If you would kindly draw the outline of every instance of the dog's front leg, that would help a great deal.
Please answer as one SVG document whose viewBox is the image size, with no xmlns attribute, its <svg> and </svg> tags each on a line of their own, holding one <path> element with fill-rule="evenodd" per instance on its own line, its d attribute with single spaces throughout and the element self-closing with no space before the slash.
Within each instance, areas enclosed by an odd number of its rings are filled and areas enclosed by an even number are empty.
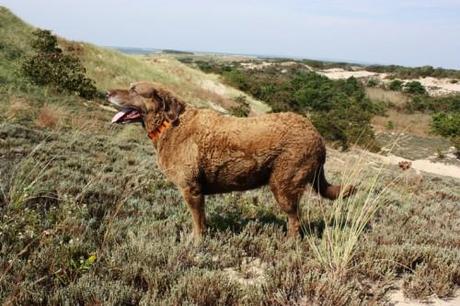
<svg viewBox="0 0 460 306">
<path fill-rule="evenodd" d="M 193 237 L 197 243 L 201 240 L 206 229 L 206 224 L 204 206 L 205 202 L 204 200 L 204 196 L 201 194 L 200 189 L 194 186 L 189 186 L 181 189 L 183 196 L 187 204 L 189 209 L 192 216 L 193 226 Z"/>
</svg>

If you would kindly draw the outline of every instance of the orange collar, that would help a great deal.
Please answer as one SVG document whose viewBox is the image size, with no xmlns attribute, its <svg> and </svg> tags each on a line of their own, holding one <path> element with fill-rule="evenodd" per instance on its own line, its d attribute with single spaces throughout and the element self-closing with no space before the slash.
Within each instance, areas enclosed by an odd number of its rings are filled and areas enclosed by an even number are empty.
<svg viewBox="0 0 460 306">
<path fill-rule="evenodd" d="M 148 133 L 148 137 L 155 143 L 156 143 L 163 132 L 171 126 L 171 124 L 169 121 L 165 120 L 164 120 L 162 124 L 157 128 L 153 131 Z"/>
</svg>

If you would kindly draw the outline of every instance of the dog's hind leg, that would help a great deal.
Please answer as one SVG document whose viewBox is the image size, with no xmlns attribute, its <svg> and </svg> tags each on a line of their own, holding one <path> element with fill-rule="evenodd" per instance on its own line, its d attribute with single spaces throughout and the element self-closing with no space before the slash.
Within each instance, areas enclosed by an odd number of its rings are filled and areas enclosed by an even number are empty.
<svg viewBox="0 0 460 306">
<path fill-rule="evenodd" d="M 300 227 L 301 225 L 299 220 L 300 216 L 300 212 L 298 208 L 299 201 L 304 191 L 304 186 L 300 186 L 301 184 L 298 186 L 295 186 L 291 180 L 284 176 L 276 175 L 276 172 L 271 175 L 270 181 L 270 188 L 277 202 L 280 207 L 288 216 L 288 235 L 292 237 L 298 236 L 300 232 Z"/>
<path fill-rule="evenodd" d="M 197 241 L 201 240 L 206 229 L 206 223 L 205 212 L 204 208 L 205 204 L 204 196 L 200 190 L 197 186 L 188 186 L 181 189 L 183 197 L 186 202 L 190 212 L 192 216 L 193 226 L 193 238 Z"/>
</svg>

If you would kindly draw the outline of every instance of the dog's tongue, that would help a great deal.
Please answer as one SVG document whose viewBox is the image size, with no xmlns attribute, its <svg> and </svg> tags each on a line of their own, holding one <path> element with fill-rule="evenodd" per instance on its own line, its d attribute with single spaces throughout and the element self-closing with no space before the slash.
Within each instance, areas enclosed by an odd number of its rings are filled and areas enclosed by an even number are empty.
<svg viewBox="0 0 460 306">
<path fill-rule="evenodd" d="M 128 111 L 129 110 L 122 110 L 117 113 L 116 113 L 112 119 L 112 123 L 116 123 L 124 117 Z"/>
</svg>

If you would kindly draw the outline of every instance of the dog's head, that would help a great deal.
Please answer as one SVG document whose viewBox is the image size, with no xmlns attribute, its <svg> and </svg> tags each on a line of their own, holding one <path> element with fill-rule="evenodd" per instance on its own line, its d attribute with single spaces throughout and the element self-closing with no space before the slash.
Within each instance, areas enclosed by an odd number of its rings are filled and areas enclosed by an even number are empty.
<svg viewBox="0 0 460 306">
<path fill-rule="evenodd" d="M 166 121 L 174 125 L 178 123 L 180 114 L 185 110 L 185 103 L 176 97 L 170 92 L 162 88 L 158 85 L 146 82 L 137 82 L 131 84 L 129 90 L 117 89 L 107 91 L 107 99 L 120 111 L 112 118 L 112 123 L 126 123 L 141 122 L 149 133 L 156 130 Z"/>
</svg>

